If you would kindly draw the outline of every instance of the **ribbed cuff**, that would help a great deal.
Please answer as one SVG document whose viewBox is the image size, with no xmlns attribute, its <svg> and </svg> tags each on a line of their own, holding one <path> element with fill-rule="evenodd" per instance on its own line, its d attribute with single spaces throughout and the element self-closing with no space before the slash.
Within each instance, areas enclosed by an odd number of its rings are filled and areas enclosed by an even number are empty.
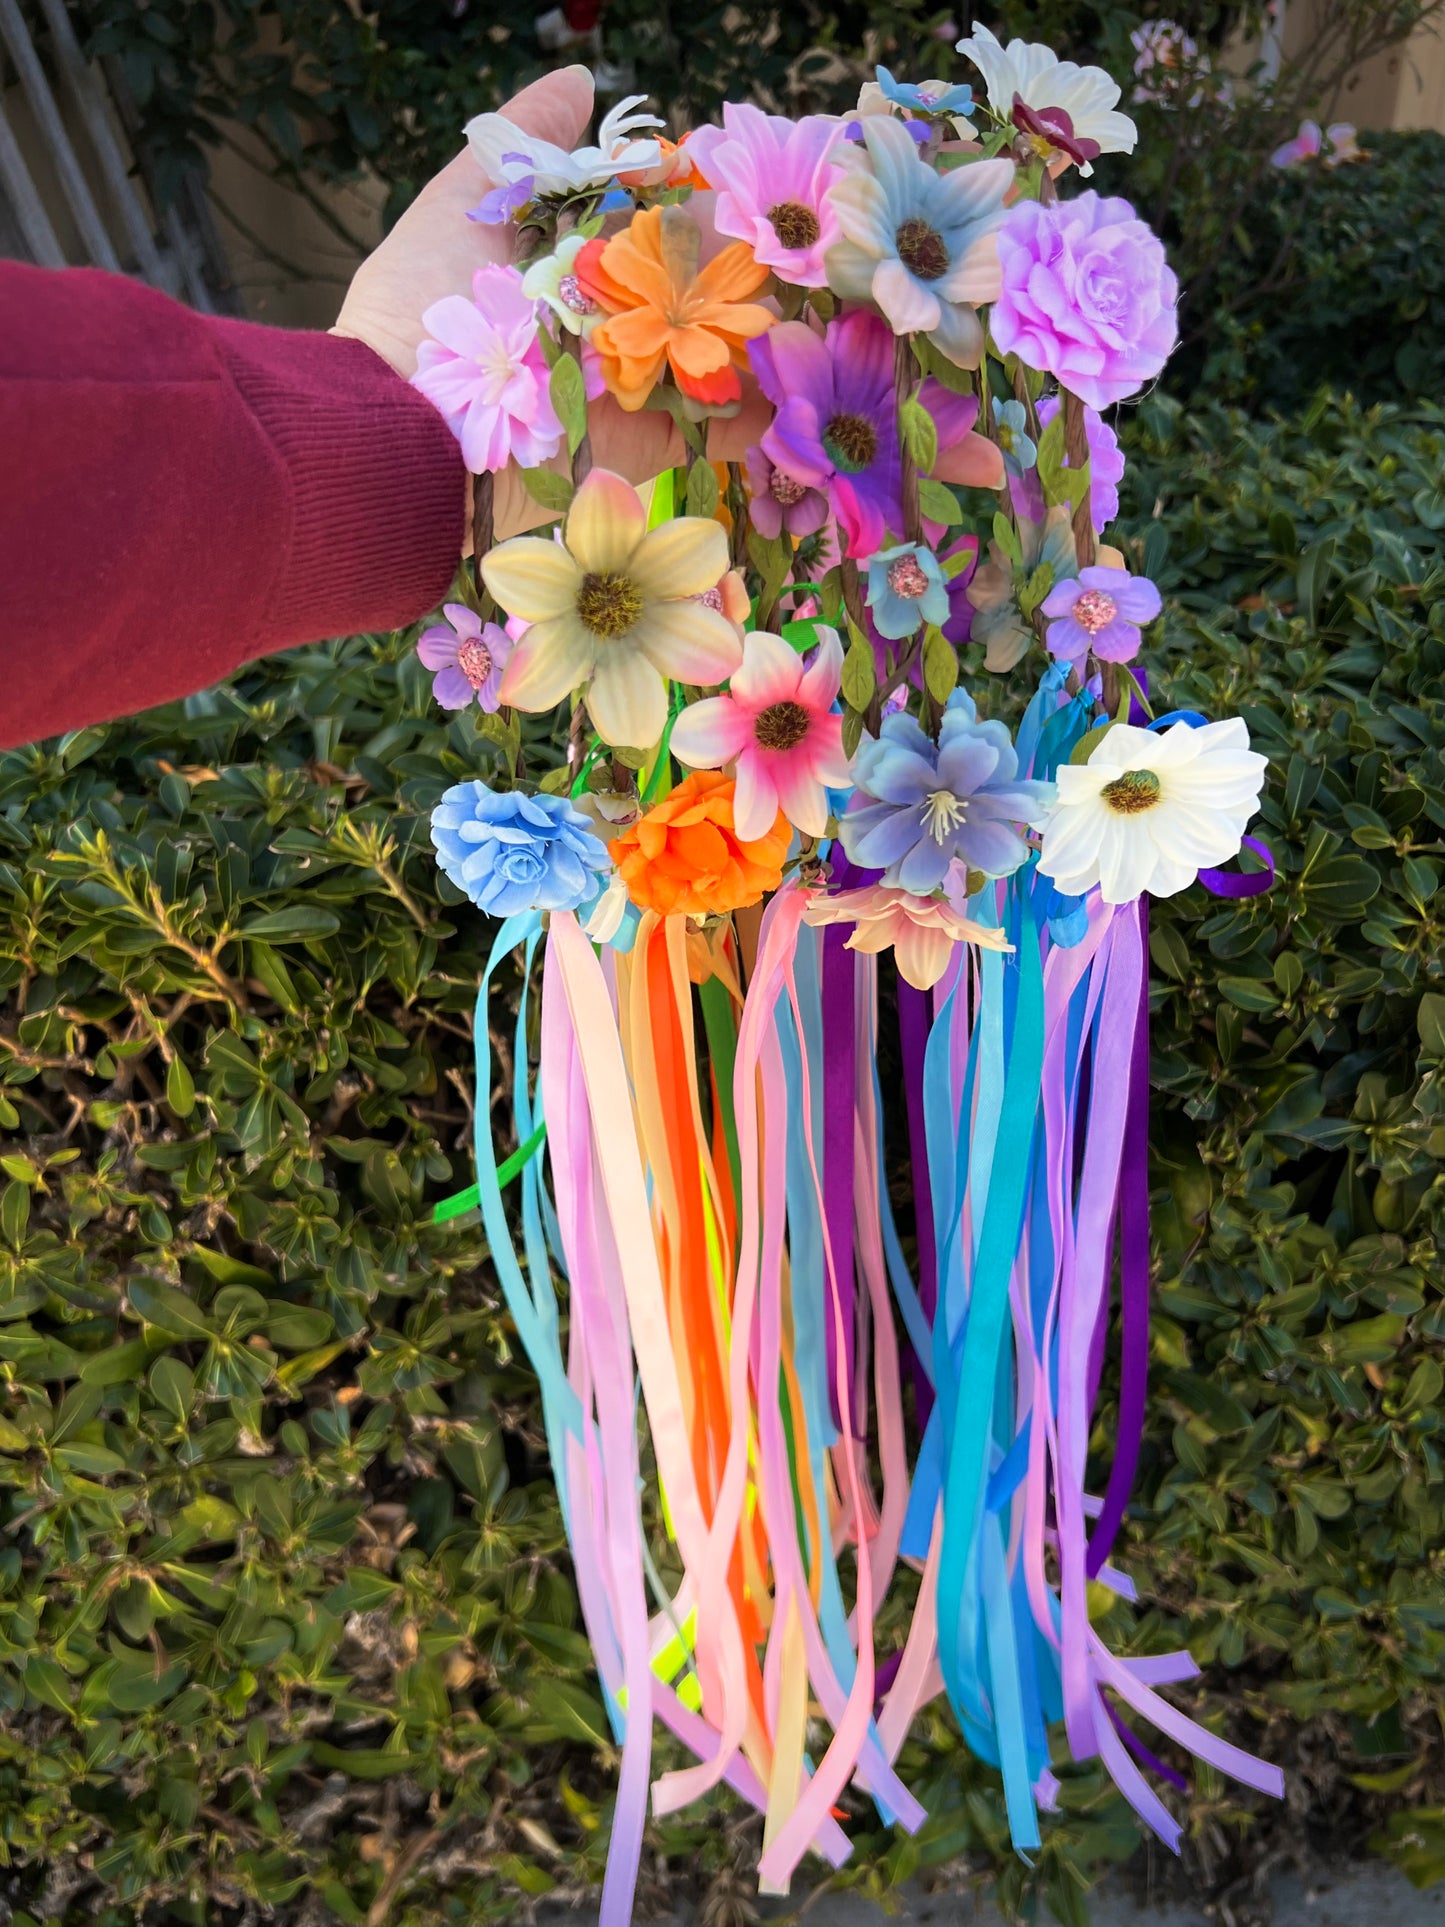
<svg viewBox="0 0 1445 1927">
<path fill-rule="evenodd" d="M 356 632 L 400 628 L 420 618 L 441 601 L 455 576 L 464 535 L 466 478 L 458 444 L 439 412 L 366 345 L 354 339 L 221 322 L 213 324 L 236 387 L 284 465 L 290 487 L 289 534 L 272 587 L 265 626 L 281 646 Z"/>
</svg>

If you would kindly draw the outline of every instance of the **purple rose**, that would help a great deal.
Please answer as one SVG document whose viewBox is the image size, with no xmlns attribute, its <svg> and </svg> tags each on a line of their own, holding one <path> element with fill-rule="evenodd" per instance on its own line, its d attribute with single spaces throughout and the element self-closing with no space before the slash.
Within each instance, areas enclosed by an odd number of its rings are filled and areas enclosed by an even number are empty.
<svg viewBox="0 0 1445 1927">
<path fill-rule="evenodd" d="M 1177 279 L 1167 264 L 1162 244 L 1126 201 L 1088 192 L 1070 200 L 1048 204 L 1024 200 L 1010 210 L 996 236 L 1004 286 L 991 314 L 991 334 L 1001 353 L 1017 353 L 1028 367 L 1051 374 L 1093 408 L 1101 410 L 1134 393 L 1161 371 L 1176 341 Z"/>
</svg>

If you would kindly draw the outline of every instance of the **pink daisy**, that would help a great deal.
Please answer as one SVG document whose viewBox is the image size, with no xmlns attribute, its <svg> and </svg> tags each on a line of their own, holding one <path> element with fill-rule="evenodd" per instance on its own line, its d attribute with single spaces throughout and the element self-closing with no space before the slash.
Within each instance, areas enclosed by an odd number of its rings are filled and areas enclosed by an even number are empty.
<svg viewBox="0 0 1445 1927">
<path fill-rule="evenodd" d="M 718 190 L 714 224 L 719 232 L 748 242 L 758 261 L 792 284 L 810 287 L 826 286 L 825 251 L 843 237 L 827 191 L 842 172 L 830 158 L 843 142 L 843 128 L 830 116 L 806 116 L 797 121 L 769 115 L 751 104 L 724 103 L 723 128 L 701 127 L 690 136 L 687 150 L 709 185 Z"/>
<path fill-rule="evenodd" d="M 564 432 L 550 401 L 548 368 L 538 341 L 537 304 L 522 293 L 522 277 L 514 267 L 493 264 L 476 271 L 472 299 L 453 294 L 431 305 L 421 317 L 430 337 L 420 344 L 413 383 L 441 411 L 460 442 L 466 467 L 474 474 L 498 472 L 514 457 L 523 468 L 541 466 L 558 452 Z"/>
<path fill-rule="evenodd" d="M 850 780 L 842 743 L 842 717 L 831 712 L 840 688 L 843 654 L 836 630 L 819 626 L 821 641 L 810 666 L 780 636 L 756 631 L 744 637 L 742 666 L 732 675 L 728 693 L 692 704 L 677 718 L 671 741 L 672 751 L 689 767 L 711 769 L 736 764 L 735 826 L 744 842 L 764 836 L 780 808 L 792 824 L 807 835 L 822 836 L 828 821 L 827 789 L 845 786 Z"/>
</svg>

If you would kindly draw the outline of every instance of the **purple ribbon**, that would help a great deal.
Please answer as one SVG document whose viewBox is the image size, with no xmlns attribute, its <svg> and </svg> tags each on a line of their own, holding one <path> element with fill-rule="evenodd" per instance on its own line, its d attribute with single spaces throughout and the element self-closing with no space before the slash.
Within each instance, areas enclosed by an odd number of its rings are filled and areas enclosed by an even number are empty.
<svg viewBox="0 0 1445 1927">
<path fill-rule="evenodd" d="M 1243 845 L 1251 850 L 1267 867 L 1262 871 L 1252 873 L 1234 872 L 1211 868 L 1199 870 L 1199 881 L 1214 895 L 1229 898 L 1246 898 L 1262 894 L 1270 888 L 1275 880 L 1276 868 L 1272 853 L 1260 839 L 1247 835 L 1242 838 Z"/>
<path fill-rule="evenodd" d="M 923 1090 L 924 1061 L 931 1020 L 929 994 L 913 987 L 900 976 L 897 981 L 898 1013 L 918 1255 L 919 1303 L 931 1328 L 937 1303 L 937 1266 L 935 1232 L 927 1158 Z M 916 1415 L 920 1429 L 926 1424 L 934 1402 L 933 1389 L 910 1341 L 904 1338 L 904 1353 L 914 1390 Z"/>
<path fill-rule="evenodd" d="M 1088 1545 L 1086 1572 L 1093 1579 L 1108 1559 L 1129 1500 L 1141 1450 L 1146 1408 L 1149 1341 L 1149 1206 L 1148 1179 L 1149 1039 L 1147 898 L 1139 898 L 1140 937 L 1144 957 L 1133 1040 L 1120 1171 L 1118 1207 L 1122 1341 L 1120 1399 L 1117 1444 L 1105 1496 Z"/>
<path fill-rule="evenodd" d="M 824 1210 L 845 1339 L 848 1383 L 853 1384 L 855 1357 L 854 1198 L 855 1106 L 855 953 L 846 947 L 847 930 L 832 924 L 823 931 L 822 998 L 824 1065 Z M 829 1394 L 834 1424 L 842 1423 L 837 1388 L 837 1341 L 833 1317 L 825 1316 Z"/>
</svg>

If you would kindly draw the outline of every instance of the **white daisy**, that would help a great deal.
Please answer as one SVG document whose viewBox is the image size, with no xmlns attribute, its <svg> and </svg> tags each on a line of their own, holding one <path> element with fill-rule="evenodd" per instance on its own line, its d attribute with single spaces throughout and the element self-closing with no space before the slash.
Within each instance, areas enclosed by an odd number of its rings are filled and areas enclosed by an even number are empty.
<svg viewBox="0 0 1445 1927">
<path fill-rule="evenodd" d="M 468 123 L 465 130 L 468 146 L 490 182 L 514 182 L 520 161 L 526 161 L 533 177 L 533 195 L 575 194 L 604 185 L 622 172 L 633 172 L 661 166 L 662 154 L 656 138 L 630 139 L 637 128 L 661 128 L 665 123 L 655 116 L 630 112 L 646 98 L 638 94 L 621 101 L 602 119 L 597 146 L 584 146 L 570 152 L 528 133 L 498 113 L 481 114 Z"/>
<path fill-rule="evenodd" d="M 1123 724 L 1110 728 L 1084 765 L 1063 765 L 1057 772 L 1058 801 L 1046 824 L 1038 869 L 1066 895 L 1082 895 L 1097 884 L 1106 903 L 1127 904 L 1146 892 L 1160 898 L 1188 888 L 1202 867 L 1218 865 L 1239 853 L 1245 829 L 1256 810 L 1268 759 L 1250 749 L 1246 724 L 1238 717 L 1196 728 L 1182 721 L 1159 733 Z"/>
<path fill-rule="evenodd" d="M 1114 111 L 1122 90 L 1104 70 L 1060 61 L 1049 47 L 1015 38 L 1005 47 L 989 29 L 978 25 L 970 38 L 958 41 L 956 50 L 969 58 L 985 77 L 990 109 L 1004 122 L 1010 118 L 1016 96 L 1029 108 L 1058 107 L 1069 115 L 1075 137 L 1097 143 L 1101 152 L 1133 152 L 1137 137 L 1136 125 L 1124 114 Z M 1080 174 L 1092 174 L 1092 163 L 1081 163 Z"/>
</svg>

